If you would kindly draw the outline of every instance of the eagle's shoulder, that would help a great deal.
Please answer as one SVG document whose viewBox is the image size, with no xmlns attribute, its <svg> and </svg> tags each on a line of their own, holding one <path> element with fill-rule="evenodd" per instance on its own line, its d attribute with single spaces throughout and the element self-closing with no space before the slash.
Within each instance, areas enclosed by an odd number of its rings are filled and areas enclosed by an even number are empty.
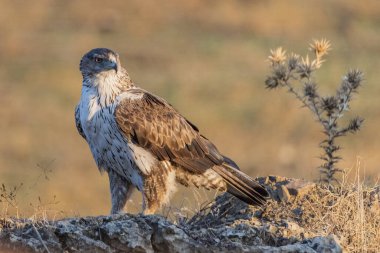
<svg viewBox="0 0 380 253">
<path fill-rule="evenodd" d="M 128 89 L 119 95 L 116 99 L 117 100 L 118 108 L 120 108 L 123 106 L 130 104 L 138 104 L 141 106 L 168 106 L 172 106 L 169 104 L 163 99 L 142 89 L 138 88 L 130 88 L 132 89 Z"/>
<path fill-rule="evenodd" d="M 198 132 L 198 128 L 182 116 L 176 109 L 163 99 L 140 88 L 134 88 L 128 90 L 117 97 L 117 105 L 114 114 L 118 126 L 127 137 L 141 138 L 144 136 L 155 139 L 154 140 L 157 144 L 164 145 L 164 139 L 169 139 L 169 137 L 177 137 L 179 142 L 181 138 L 187 138 L 188 141 L 196 136 Z M 137 144 L 146 145 L 145 141 L 141 140 L 133 139 Z"/>
</svg>

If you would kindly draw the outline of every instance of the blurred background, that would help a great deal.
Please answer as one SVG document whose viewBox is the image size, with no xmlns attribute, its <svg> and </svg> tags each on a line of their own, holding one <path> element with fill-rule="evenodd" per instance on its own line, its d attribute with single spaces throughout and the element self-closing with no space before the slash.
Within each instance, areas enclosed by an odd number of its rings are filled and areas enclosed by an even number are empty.
<svg viewBox="0 0 380 253">
<path fill-rule="evenodd" d="M 165 98 L 190 120 L 227 155 L 235 160 L 243 170 L 253 177 L 271 174 L 315 180 L 319 177 L 317 168 L 320 163 L 318 144 L 323 136 L 321 129 L 308 110 L 284 90 L 267 91 L 264 86 L 264 81 L 270 70 L 266 60 L 270 49 L 280 46 L 303 55 L 308 53 L 308 45 L 313 39 L 326 38 L 330 40 L 333 48 L 316 77 L 323 95 L 333 92 L 349 68 L 360 68 L 365 74 L 365 84 L 352 103 L 351 116 L 360 115 L 366 119 L 363 127 L 359 134 L 341 139 L 343 161 L 338 165 L 342 168 L 352 168 L 360 158 L 363 174 L 370 181 L 376 181 L 379 176 L 378 154 L 380 150 L 380 98 L 379 72 L 380 68 L 380 2 L 376 0 L 365 1 L 347 0 L 278 1 L 258 0 L 222 1 L 218 0 L 154 1 L 125 0 L 113 1 L 56 1 L 44 0 L 38 1 L 0 0 L 0 182 L 9 187 L 22 185 L 17 193 L 18 212 L 25 215 L 33 213 L 38 206 L 49 206 L 65 215 L 91 215 L 108 214 L 110 203 L 107 176 L 99 173 L 86 142 L 78 135 L 74 122 L 74 109 L 80 97 L 81 77 L 78 67 L 82 55 L 94 47 L 108 47 L 119 53 L 123 65 L 129 72 L 133 80 L 142 87 Z M 208 194 L 204 191 L 179 190 L 173 205 L 180 207 L 192 205 Z M 137 213 L 140 209 L 140 195 L 135 193 L 126 210 Z"/>
</svg>

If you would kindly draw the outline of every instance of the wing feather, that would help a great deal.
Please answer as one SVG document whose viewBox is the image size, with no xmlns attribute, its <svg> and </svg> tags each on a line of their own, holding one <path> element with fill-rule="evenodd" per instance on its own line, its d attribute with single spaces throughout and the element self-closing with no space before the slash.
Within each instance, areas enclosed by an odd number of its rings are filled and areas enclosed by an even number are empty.
<svg viewBox="0 0 380 253">
<path fill-rule="evenodd" d="M 130 92 L 137 96 L 125 96 L 119 103 L 115 110 L 115 118 L 119 128 L 125 137 L 138 145 L 147 149 L 151 152 L 160 160 L 166 160 L 183 167 L 192 172 L 201 173 L 215 165 L 221 165 L 223 162 L 223 157 L 212 143 L 198 133 L 198 128 L 182 116 L 170 105 L 163 100 L 141 89 L 132 89 Z"/>
</svg>

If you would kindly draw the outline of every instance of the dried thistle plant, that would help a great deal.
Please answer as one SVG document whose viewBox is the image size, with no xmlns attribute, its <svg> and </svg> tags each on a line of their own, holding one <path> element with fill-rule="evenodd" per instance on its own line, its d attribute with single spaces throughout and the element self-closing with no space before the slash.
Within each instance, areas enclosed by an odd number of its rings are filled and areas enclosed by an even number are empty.
<svg viewBox="0 0 380 253">
<path fill-rule="evenodd" d="M 23 186 L 22 182 L 20 185 L 12 187 L 7 187 L 3 182 L 0 187 L 0 203 L 2 206 L 2 210 L 0 217 L 4 217 L 8 215 L 8 211 L 10 207 L 16 210 L 16 216 L 18 216 L 18 208 L 19 210 L 18 204 L 18 200 L 17 196 L 19 191 Z"/>
<path fill-rule="evenodd" d="M 265 84 L 268 89 L 285 88 L 297 98 L 306 107 L 313 113 L 317 120 L 322 126 L 325 137 L 320 146 L 324 152 L 320 157 L 324 163 L 319 167 L 321 174 L 321 181 L 328 183 L 330 185 L 338 181 L 337 174 L 343 171 L 336 165 L 341 158 L 337 153 L 341 148 L 336 142 L 337 138 L 344 136 L 349 133 L 355 133 L 359 131 L 364 119 L 358 117 L 353 117 L 344 127 L 340 121 L 346 111 L 350 109 L 349 105 L 352 99 L 353 94 L 357 92 L 363 81 L 363 75 L 361 71 L 355 69 L 350 71 L 343 77 L 339 87 L 334 95 L 326 96 L 321 96 L 318 91 L 318 86 L 313 77 L 314 72 L 321 67 L 325 57 L 331 49 L 331 44 L 327 39 L 315 40 L 310 44 L 310 50 L 314 54 L 311 60 L 308 55 L 302 57 L 293 53 L 288 55 L 281 47 L 271 51 L 268 60 L 270 62 L 272 71 L 271 75 L 267 77 Z"/>
</svg>

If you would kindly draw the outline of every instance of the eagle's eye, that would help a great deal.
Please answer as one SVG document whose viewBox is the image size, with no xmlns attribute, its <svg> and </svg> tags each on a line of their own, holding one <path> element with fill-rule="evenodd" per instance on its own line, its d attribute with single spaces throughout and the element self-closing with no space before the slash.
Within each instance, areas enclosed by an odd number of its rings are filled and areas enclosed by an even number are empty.
<svg viewBox="0 0 380 253">
<path fill-rule="evenodd" d="M 99 63 L 103 62 L 104 59 L 100 57 L 94 57 L 94 61 L 97 63 Z"/>
</svg>

